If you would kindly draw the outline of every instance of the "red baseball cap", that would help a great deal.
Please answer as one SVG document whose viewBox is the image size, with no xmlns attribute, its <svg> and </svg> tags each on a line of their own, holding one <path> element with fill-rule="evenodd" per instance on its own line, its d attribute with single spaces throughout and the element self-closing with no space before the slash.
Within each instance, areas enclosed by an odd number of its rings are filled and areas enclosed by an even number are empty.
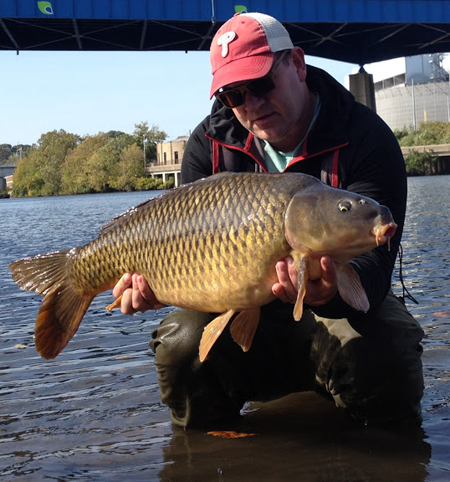
<svg viewBox="0 0 450 482">
<path fill-rule="evenodd" d="M 262 77 L 269 72 L 273 62 L 274 53 L 281 50 L 292 49 L 294 45 L 285 27 L 276 19 L 268 15 L 260 13 L 241 13 L 234 16 L 220 27 L 212 41 L 210 49 L 210 56 L 213 78 L 210 94 L 210 99 L 220 89 L 231 83 L 245 81 Z"/>
</svg>

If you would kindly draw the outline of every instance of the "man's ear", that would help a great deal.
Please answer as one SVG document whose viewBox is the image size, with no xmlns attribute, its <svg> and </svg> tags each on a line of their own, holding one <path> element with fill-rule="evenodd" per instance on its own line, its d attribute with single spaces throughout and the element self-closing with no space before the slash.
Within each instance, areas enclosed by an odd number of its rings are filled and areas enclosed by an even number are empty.
<svg viewBox="0 0 450 482">
<path fill-rule="evenodd" d="M 295 47 L 292 51 L 291 56 L 293 63 L 296 68 L 301 82 L 305 81 L 306 77 L 307 70 L 306 65 L 304 51 L 299 47 Z"/>
</svg>

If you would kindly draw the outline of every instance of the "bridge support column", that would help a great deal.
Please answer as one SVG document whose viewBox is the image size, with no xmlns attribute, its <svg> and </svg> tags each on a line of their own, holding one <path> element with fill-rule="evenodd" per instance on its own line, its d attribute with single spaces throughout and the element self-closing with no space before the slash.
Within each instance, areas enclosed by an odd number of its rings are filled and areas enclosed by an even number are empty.
<svg viewBox="0 0 450 482">
<path fill-rule="evenodd" d="M 354 95 L 356 100 L 370 108 L 376 112 L 376 106 L 373 76 L 374 75 L 366 73 L 362 66 L 359 72 L 360 73 L 349 75 L 349 88 L 350 92 Z"/>
</svg>

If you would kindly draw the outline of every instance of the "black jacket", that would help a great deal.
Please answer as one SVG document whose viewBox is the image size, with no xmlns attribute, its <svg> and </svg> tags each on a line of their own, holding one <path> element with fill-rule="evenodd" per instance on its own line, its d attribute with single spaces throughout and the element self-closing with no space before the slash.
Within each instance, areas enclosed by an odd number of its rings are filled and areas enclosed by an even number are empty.
<svg viewBox="0 0 450 482">
<path fill-rule="evenodd" d="M 312 175 L 331 185 L 367 196 L 390 208 L 398 228 L 388 252 L 387 246 L 382 246 L 352 261 L 353 266 L 360 276 L 371 306 L 375 306 L 383 300 L 390 288 L 392 272 L 403 228 L 406 206 L 407 184 L 404 160 L 398 143 L 393 133 L 380 117 L 371 110 L 354 100 L 354 96 L 323 70 L 308 65 L 307 84 L 311 91 L 319 93 L 321 104 L 319 115 L 304 144 L 302 154 L 290 163 L 285 172 L 300 172 Z M 254 137 L 238 121 L 231 110 L 223 107 L 216 100 L 211 113 L 194 131 L 187 144 L 182 163 L 182 183 L 191 182 L 220 171 L 267 171 L 264 159 L 259 153 Z M 355 312 L 337 296 L 335 300 L 319 308 L 314 308 L 315 312 L 322 316 L 337 318 L 348 316 Z"/>
</svg>

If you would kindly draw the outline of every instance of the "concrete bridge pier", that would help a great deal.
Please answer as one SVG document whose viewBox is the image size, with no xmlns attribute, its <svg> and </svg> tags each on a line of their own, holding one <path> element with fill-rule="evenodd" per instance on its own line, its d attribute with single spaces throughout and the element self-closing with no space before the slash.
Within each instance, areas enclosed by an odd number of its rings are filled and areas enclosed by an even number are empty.
<svg viewBox="0 0 450 482">
<path fill-rule="evenodd" d="M 376 112 L 375 90 L 374 89 L 373 75 L 366 72 L 362 66 L 357 74 L 349 75 L 349 89 L 351 93 L 355 96 L 356 101 L 360 102 Z"/>
</svg>

